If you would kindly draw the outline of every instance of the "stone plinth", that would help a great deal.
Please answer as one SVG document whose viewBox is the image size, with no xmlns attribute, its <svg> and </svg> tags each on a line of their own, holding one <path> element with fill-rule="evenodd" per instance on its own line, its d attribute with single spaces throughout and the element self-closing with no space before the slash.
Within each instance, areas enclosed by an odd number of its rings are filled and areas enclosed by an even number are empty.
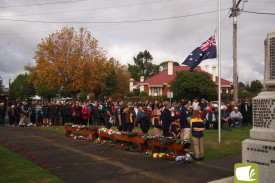
<svg viewBox="0 0 275 183">
<path fill-rule="evenodd" d="M 273 183 L 275 180 L 275 142 L 264 141 L 260 140 L 246 139 L 246 140 L 242 142 L 242 163 L 257 163 L 259 166 L 259 183 Z"/>
<path fill-rule="evenodd" d="M 265 91 L 260 93 L 257 97 L 253 98 L 253 129 L 250 131 L 250 135 L 251 139 L 263 140 L 270 141 L 274 141 L 275 143 L 275 92 L 271 91 Z"/>
</svg>

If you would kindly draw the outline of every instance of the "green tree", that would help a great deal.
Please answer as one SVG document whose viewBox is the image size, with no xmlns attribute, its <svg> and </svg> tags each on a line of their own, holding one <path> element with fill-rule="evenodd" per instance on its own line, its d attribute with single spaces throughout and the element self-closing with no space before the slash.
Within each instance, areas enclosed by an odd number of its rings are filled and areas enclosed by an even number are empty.
<svg viewBox="0 0 275 183">
<path fill-rule="evenodd" d="M 166 61 L 162 62 L 159 66 L 160 66 L 160 71 L 165 71 L 163 70 L 167 69 L 168 63 L 168 61 Z M 180 64 L 178 62 L 174 62 L 173 60 L 173 66 L 180 66 Z"/>
<path fill-rule="evenodd" d="M 59 95 L 59 91 L 60 91 L 58 87 L 54 88 L 55 89 L 50 89 L 47 87 L 45 86 L 47 85 L 42 85 L 36 88 L 37 92 L 37 95 L 47 99 L 53 98 L 57 96 L 58 93 Z"/>
<path fill-rule="evenodd" d="M 249 91 L 252 92 L 257 93 L 261 92 L 263 88 L 263 84 L 260 82 L 262 81 L 256 80 L 252 81 L 251 82 Z"/>
<path fill-rule="evenodd" d="M 140 78 L 140 76 L 144 76 L 145 80 L 146 79 L 154 75 L 159 73 L 159 65 L 156 65 L 152 63 L 153 58 L 149 51 L 145 50 L 144 52 L 139 52 L 137 56 L 132 58 L 134 59 L 134 65 L 128 64 L 128 70 L 131 76 L 134 80 L 139 80 Z"/>
<path fill-rule="evenodd" d="M 26 72 L 25 74 L 19 74 L 15 79 L 10 85 L 10 97 L 14 99 L 19 99 L 23 100 L 24 99 L 28 99 L 36 94 L 36 91 L 33 84 L 28 81 L 29 80 L 29 76 Z"/>
<path fill-rule="evenodd" d="M 244 90 L 248 91 L 247 87 L 243 82 L 239 82 L 238 85 L 239 92 L 244 91 Z"/>
<path fill-rule="evenodd" d="M 205 98 L 209 100 L 216 100 L 217 98 L 216 85 L 212 80 L 208 74 L 204 72 L 192 71 L 194 72 L 184 71 L 179 71 L 181 72 L 177 72 L 177 74 L 175 78 L 171 83 L 171 87 L 175 97 L 178 100 L 182 99 L 186 99 L 191 100 L 195 98 Z"/>
</svg>

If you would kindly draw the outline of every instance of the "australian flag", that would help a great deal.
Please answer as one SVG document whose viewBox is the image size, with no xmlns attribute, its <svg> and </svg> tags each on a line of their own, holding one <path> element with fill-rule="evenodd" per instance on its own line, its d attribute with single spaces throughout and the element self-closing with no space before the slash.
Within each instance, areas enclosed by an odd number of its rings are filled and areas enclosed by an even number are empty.
<svg viewBox="0 0 275 183">
<path fill-rule="evenodd" d="M 190 66 L 190 72 L 194 70 L 194 68 L 198 66 L 201 62 L 202 61 L 208 59 L 216 58 L 217 57 L 216 52 L 216 44 L 215 35 L 212 36 L 202 44 L 194 50 L 193 51 L 186 59 L 182 64 Z"/>
</svg>

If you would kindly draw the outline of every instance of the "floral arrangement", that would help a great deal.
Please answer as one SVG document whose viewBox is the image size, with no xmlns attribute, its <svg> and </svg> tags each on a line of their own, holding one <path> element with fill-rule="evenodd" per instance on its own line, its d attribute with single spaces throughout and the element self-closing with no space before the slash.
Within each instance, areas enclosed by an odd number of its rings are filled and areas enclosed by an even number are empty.
<svg viewBox="0 0 275 183">
<path fill-rule="evenodd" d="M 87 137 L 80 135 L 80 136 L 72 134 L 71 134 L 67 136 L 70 137 L 71 137 L 75 140 L 83 140 L 91 142 L 93 140 L 89 137 Z"/>
<path fill-rule="evenodd" d="M 137 152 L 137 147 L 134 145 L 133 144 L 129 145 L 128 145 L 121 143 L 122 144 L 117 144 L 113 147 L 116 149 L 123 150 L 121 151 L 126 151 Z"/>
<path fill-rule="evenodd" d="M 159 159 L 163 159 L 171 161 L 174 161 L 175 159 L 175 157 L 174 153 L 154 153 L 149 156 L 152 156 L 154 158 Z"/>
<path fill-rule="evenodd" d="M 113 135 L 115 132 L 111 129 L 103 128 L 99 128 L 98 130 L 99 134 L 101 132 L 108 133 L 108 135 Z"/>
<path fill-rule="evenodd" d="M 66 127 L 70 127 L 82 130 L 85 130 L 98 131 L 98 129 L 102 128 L 101 127 L 93 126 L 77 125 L 78 124 L 69 123 L 65 123 L 64 126 Z"/>
<path fill-rule="evenodd" d="M 193 160 L 190 154 L 186 154 L 185 156 L 177 156 L 175 159 L 176 163 L 178 164 L 185 163 L 186 164 L 187 163 L 191 163 Z"/>
<path fill-rule="evenodd" d="M 132 137 L 137 137 L 138 136 L 138 132 L 121 132 L 122 137 L 123 136 Z"/>
</svg>

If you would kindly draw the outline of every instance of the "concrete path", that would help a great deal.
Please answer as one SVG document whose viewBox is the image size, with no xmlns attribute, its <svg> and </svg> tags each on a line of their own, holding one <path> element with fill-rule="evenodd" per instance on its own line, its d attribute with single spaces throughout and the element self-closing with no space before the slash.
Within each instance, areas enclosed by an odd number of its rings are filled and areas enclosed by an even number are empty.
<svg viewBox="0 0 275 183">
<path fill-rule="evenodd" d="M 184 164 L 178 165 L 173 162 L 158 159 L 154 159 L 145 155 L 138 153 L 127 152 L 114 149 L 110 147 L 73 139 L 62 135 L 32 128 L 28 128 L 8 127 L 0 127 L 0 142 L 6 142 L 5 148 L 9 143 L 16 146 L 14 151 L 21 156 L 30 159 L 27 155 L 22 154 L 21 147 L 27 151 L 27 154 L 31 154 L 37 158 L 34 162 L 37 166 L 47 165 L 47 170 L 54 175 L 67 182 L 77 183 L 88 182 L 115 182 L 148 183 L 161 183 L 186 182 L 191 183 L 208 182 L 229 177 L 234 175 L 234 164 L 241 162 L 241 154 L 234 155 L 190 164 Z"/>
</svg>

